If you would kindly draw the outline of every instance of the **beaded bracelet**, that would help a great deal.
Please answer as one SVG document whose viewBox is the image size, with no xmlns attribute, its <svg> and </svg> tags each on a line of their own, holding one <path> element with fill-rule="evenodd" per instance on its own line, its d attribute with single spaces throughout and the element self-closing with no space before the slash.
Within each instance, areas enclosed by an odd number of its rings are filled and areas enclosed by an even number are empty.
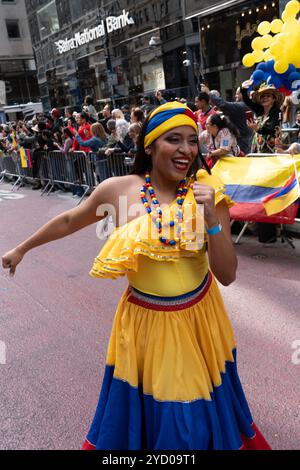
<svg viewBox="0 0 300 470">
<path fill-rule="evenodd" d="M 219 234 L 222 230 L 222 226 L 223 225 L 219 224 L 218 225 L 212 228 L 211 229 L 207 228 L 206 229 L 208 235 L 215 235 Z"/>
</svg>

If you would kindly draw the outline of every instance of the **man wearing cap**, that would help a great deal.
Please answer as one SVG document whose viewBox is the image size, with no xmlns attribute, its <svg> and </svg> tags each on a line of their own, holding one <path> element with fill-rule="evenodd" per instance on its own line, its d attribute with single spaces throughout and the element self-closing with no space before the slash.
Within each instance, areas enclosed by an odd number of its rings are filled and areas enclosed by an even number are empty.
<svg viewBox="0 0 300 470">
<path fill-rule="evenodd" d="M 57 108 L 53 108 L 51 112 L 51 117 L 53 121 L 52 122 L 51 129 L 49 129 L 53 134 L 57 132 L 62 132 L 61 129 L 62 128 L 64 124 L 63 122 L 63 118 L 60 114 L 60 112 Z"/>
</svg>

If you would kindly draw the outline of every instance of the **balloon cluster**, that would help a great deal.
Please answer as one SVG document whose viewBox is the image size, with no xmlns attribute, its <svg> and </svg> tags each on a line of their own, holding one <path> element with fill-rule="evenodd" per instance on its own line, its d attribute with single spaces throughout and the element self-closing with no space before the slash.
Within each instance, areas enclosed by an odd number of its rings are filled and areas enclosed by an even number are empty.
<svg viewBox="0 0 300 470">
<path fill-rule="evenodd" d="M 273 85 L 278 89 L 287 95 L 300 88 L 300 22 L 297 18 L 300 11 L 300 2 L 297 0 L 292 0 L 287 3 L 281 19 L 276 19 L 271 22 L 265 21 L 259 24 L 258 29 L 259 36 L 252 41 L 252 46 L 253 52 L 245 55 L 243 58 L 243 65 L 246 67 L 251 67 L 258 63 L 256 70 L 251 77 L 254 81 L 254 85 L 258 85 L 264 81 L 269 85 Z"/>
</svg>

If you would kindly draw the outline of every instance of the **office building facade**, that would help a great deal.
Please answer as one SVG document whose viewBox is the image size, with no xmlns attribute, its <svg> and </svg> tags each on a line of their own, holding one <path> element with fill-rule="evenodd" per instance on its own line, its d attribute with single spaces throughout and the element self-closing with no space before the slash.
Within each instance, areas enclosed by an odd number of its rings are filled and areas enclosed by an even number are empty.
<svg viewBox="0 0 300 470">
<path fill-rule="evenodd" d="M 43 102 L 46 109 L 56 106 L 80 106 L 85 95 L 92 95 L 99 105 L 110 99 L 115 107 L 125 102 L 137 103 L 143 94 L 151 94 L 157 89 L 166 90 L 167 97 L 182 96 L 191 98 L 195 95 L 198 83 L 205 79 L 213 88 L 218 88 L 229 98 L 233 88 L 250 75 L 250 71 L 242 66 L 242 56 L 248 52 L 258 24 L 265 19 L 271 20 L 279 15 L 279 1 L 245 0 L 214 1 L 200 0 L 26 0 L 27 12 L 37 65 L 38 79 Z"/>
</svg>

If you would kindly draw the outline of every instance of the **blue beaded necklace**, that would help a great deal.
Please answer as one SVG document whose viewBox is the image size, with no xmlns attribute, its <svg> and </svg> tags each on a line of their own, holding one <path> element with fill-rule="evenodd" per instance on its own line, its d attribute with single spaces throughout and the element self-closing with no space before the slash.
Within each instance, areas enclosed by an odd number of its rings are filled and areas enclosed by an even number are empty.
<svg viewBox="0 0 300 470">
<path fill-rule="evenodd" d="M 162 236 L 163 229 L 162 216 L 162 211 L 158 200 L 151 182 L 150 172 L 148 171 L 145 175 L 145 185 L 141 188 L 140 195 L 142 201 L 149 215 L 152 215 L 152 219 L 158 231 L 159 237 L 160 242 L 165 245 L 170 246 L 175 246 L 179 241 L 182 229 L 183 217 L 183 205 L 187 194 L 188 188 L 187 178 L 181 180 L 177 192 L 177 201 L 178 209 L 176 213 L 175 220 L 169 222 L 166 226 L 169 227 L 176 227 L 176 235 L 175 239 L 168 239 Z M 154 215 L 151 207 L 146 197 L 147 191 L 148 191 L 151 198 L 152 202 L 156 209 L 156 215 Z"/>
</svg>

